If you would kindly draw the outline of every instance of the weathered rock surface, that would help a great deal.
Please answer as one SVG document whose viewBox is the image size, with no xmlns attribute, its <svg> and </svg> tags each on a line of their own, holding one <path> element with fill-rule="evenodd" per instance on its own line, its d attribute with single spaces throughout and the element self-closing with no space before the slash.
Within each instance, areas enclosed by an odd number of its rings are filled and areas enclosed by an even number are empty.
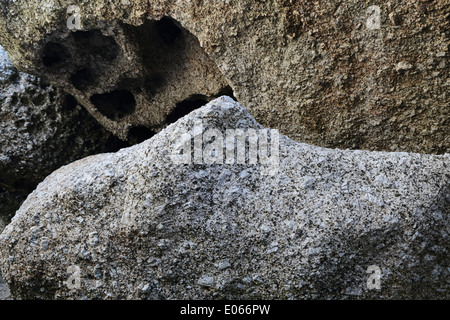
<svg viewBox="0 0 450 320">
<path fill-rule="evenodd" d="M 125 144 L 115 137 L 96 122 L 85 109 L 79 106 L 74 98 L 51 86 L 44 81 L 33 76 L 19 72 L 15 69 L 4 50 L 0 46 L 0 230 L 2 230 L 29 193 L 49 174 L 63 165 L 95 153 L 111 151 L 116 151 Z"/>
<path fill-rule="evenodd" d="M 373 1 L 319 1 L 285 0 L 267 1 L 245 0 L 230 1 L 216 0 L 204 1 L 140 0 L 123 2 L 106 0 L 92 1 L 78 1 L 81 18 L 81 30 L 71 33 L 67 27 L 67 3 L 56 1 L 21 0 L 13 1 L 1 0 L 0 5 L 0 41 L 11 54 L 14 62 L 29 73 L 36 73 L 64 88 L 77 97 L 103 125 L 123 138 L 150 136 L 178 117 L 231 87 L 238 100 L 249 108 L 252 115 L 266 127 L 279 128 L 281 132 L 298 141 L 329 147 L 429 153 L 444 153 L 450 151 L 448 90 L 449 82 L 449 21 L 450 5 L 447 0 L 425 1 L 390 1 L 373 8 Z M 110 106 L 115 100 L 123 103 Z"/>
<path fill-rule="evenodd" d="M 3 279 L 0 270 L 0 300 L 7 300 L 11 299 L 11 295 L 9 290 L 6 284 Z"/>
<path fill-rule="evenodd" d="M 309 298 L 423 298 L 450 299 L 449 276 L 449 155 L 429 155 L 328 149 L 295 142 L 280 135 L 278 174 L 272 175 L 262 174 L 260 164 L 177 164 L 173 162 L 174 149 L 188 132 L 197 139 L 208 129 L 217 129 L 215 140 L 228 129 L 262 129 L 244 107 L 227 97 L 221 97 L 174 123 L 149 140 L 116 153 L 92 156 L 63 167 L 48 176 L 27 199 L 0 237 L 0 267 L 15 299 L 113 298 L 159 299 L 264 298 L 298 299 Z M 381 269 L 380 290 L 367 288 L 367 268 L 374 265 Z M 211 148 L 213 137 L 204 140 L 205 154 L 220 154 Z M 202 120 L 202 130 L 193 128 Z"/>
<path fill-rule="evenodd" d="M 197 38 L 171 18 L 165 18 L 158 20 L 140 20 L 139 26 L 122 23 L 118 18 L 111 22 L 101 22 L 95 27 L 72 32 L 67 28 L 65 19 L 57 24 L 57 30 L 50 31 L 49 38 L 39 40 L 39 50 L 42 54 L 38 59 L 38 68 L 25 69 L 38 74 L 77 97 L 97 119 L 104 126 L 126 141 L 148 138 L 179 117 L 205 104 L 212 99 L 225 93 L 231 93 L 231 89 L 217 67 L 200 46 Z M 53 14 L 59 15 L 58 4 L 49 3 L 49 20 L 54 20 Z M 68 7 L 59 7 L 64 15 Z M 41 33 L 35 33 L 33 38 L 39 37 Z"/>
</svg>

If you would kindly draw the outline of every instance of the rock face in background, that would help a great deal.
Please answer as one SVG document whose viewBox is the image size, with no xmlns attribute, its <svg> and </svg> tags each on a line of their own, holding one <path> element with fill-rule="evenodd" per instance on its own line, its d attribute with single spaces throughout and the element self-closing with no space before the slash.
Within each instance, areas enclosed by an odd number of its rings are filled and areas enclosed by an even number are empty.
<svg viewBox="0 0 450 320">
<path fill-rule="evenodd" d="M 312 1 L 291 0 L 261 1 L 249 0 L 227 1 L 126 1 L 78 1 L 81 12 L 81 31 L 70 32 L 66 24 L 69 14 L 59 1 L 18 0 L 14 1 L 0 1 L 0 40 L 20 68 L 42 76 L 73 94 L 104 126 L 124 139 L 145 138 L 217 95 L 232 90 L 239 101 L 247 106 L 254 117 L 265 126 L 279 129 L 293 139 L 317 145 L 342 148 L 431 153 L 444 153 L 450 151 L 448 94 L 449 78 L 449 22 L 450 4 L 446 1 L 390 1 L 375 7 L 373 1 Z"/>
<path fill-rule="evenodd" d="M 52 33 L 39 50 L 42 54 L 38 59 L 37 68 L 32 70 L 78 98 L 97 119 L 105 127 L 123 139 L 132 142 L 148 138 L 168 124 L 222 94 L 232 94 L 231 89 L 217 67 L 200 46 L 197 38 L 172 19 L 166 17 L 157 21 L 149 20 L 138 26 L 123 23 L 118 20 L 112 23 L 102 23 L 94 28 L 70 32 L 64 19 L 63 28 Z"/>
<path fill-rule="evenodd" d="M 19 72 L 14 68 L 5 51 L 0 46 L 0 231 L 6 225 L 29 193 L 49 174 L 63 165 L 92 154 L 111 151 L 116 151 L 125 144 L 103 128 L 91 117 L 87 111 L 79 106 L 74 98 L 51 86 L 42 80 L 33 76 Z"/>
<path fill-rule="evenodd" d="M 91 156 L 61 168 L 47 177 L 27 199 L 0 237 L 0 265 L 14 297 L 18 299 L 114 298 L 163 299 L 333 298 L 423 298 L 450 299 L 449 276 L 449 155 L 441 156 L 328 149 L 295 142 L 282 135 L 279 141 L 279 169 L 276 175 L 263 175 L 259 164 L 173 164 L 172 157 L 183 133 L 192 134 L 197 140 L 206 130 L 216 129 L 216 139 L 228 129 L 262 129 L 243 107 L 229 98 L 223 96 L 177 121 L 149 140 L 116 153 Z M 374 265 L 381 269 L 381 290 L 369 290 L 367 268 Z M 208 146 L 213 136 L 205 137 L 204 154 L 214 154 Z M 203 131 L 193 129 L 202 120 Z"/>
</svg>

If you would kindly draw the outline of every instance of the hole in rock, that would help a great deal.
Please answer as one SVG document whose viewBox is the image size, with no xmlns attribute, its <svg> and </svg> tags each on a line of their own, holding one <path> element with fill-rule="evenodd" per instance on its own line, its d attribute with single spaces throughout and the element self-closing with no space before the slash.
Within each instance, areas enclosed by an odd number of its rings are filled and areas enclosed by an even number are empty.
<svg viewBox="0 0 450 320">
<path fill-rule="evenodd" d="M 190 92 L 185 100 L 170 101 L 171 108 L 165 119 L 167 124 L 172 123 L 219 96 L 227 95 L 235 99 L 232 88 L 226 85 L 225 79 L 220 80 L 220 71 L 203 50 L 197 38 L 175 20 L 169 17 L 163 17 L 159 20 L 146 20 L 141 26 L 134 26 L 123 24 L 124 35 L 133 45 L 136 49 L 136 53 L 142 65 L 142 77 L 138 78 L 145 99 L 150 102 L 146 103 L 150 106 L 155 97 L 161 93 L 165 96 L 170 96 L 171 90 L 178 90 L 177 86 L 190 86 L 190 81 L 195 82 L 196 90 L 183 90 Z M 217 73 L 216 85 L 203 85 L 206 79 L 200 75 L 204 73 Z M 215 94 L 202 89 L 206 87 L 218 88 L 213 91 L 220 93 Z M 130 88 L 130 84 L 118 85 L 119 88 Z M 138 90 L 133 87 L 132 91 L 137 94 Z M 202 69 L 198 64 L 207 66 Z"/>
<path fill-rule="evenodd" d="M 52 67 L 57 66 L 67 62 L 71 59 L 71 55 L 66 47 L 58 43 L 50 42 L 45 45 L 43 52 L 42 61 L 45 67 Z"/>
<path fill-rule="evenodd" d="M 117 81 L 116 87 L 121 88 L 127 88 L 131 91 L 136 92 L 134 93 L 140 92 L 142 91 L 141 87 L 141 83 L 140 79 L 132 78 L 122 78 Z"/>
<path fill-rule="evenodd" d="M 157 32 L 157 33 L 166 45 L 171 45 L 182 35 L 182 31 L 180 27 L 178 27 L 175 21 L 167 17 L 163 17 L 155 23 L 155 28 Z"/>
<path fill-rule="evenodd" d="M 209 97 L 202 95 L 194 95 L 185 100 L 182 101 L 176 104 L 176 106 L 170 114 L 166 118 L 166 123 L 169 124 L 176 122 L 179 119 L 190 113 L 195 110 L 205 105 L 212 100 L 221 96 L 226 95 L 237 101 L 235 97 L 232 89 L 230 86 L 226 86 L 216 95 Z"/>
<path fill-rule="evenodd" d="M 78 102 L 75 98 L 75 97 L 69 94 L 67 94 L 64 98 L 64 100 L 62 104 L 62 111 L 64 112 L 68 112 L 73 110 L 78 106 Z"/>
<path fill-rule="evenodd" d="M 149 128 L 144 126 L 137 126 L 131 128 L 128 133 L 128 137 L 127 141 L 132 145 L 140 143 L 154 136 L 155 132 Z"/>
<path fill-rule="evenodd" d="M 161 77 L 166 78 L 170 77 L 186 63 L 186 59 L 190 59 L 186 55 L 186 37 L 187 31 L 183 31 L 180 27 L 177 26 L 175 21 L 164 16 L 162 19 L 157 21 L 153 20 L 147 20 L 140 26 L 123 25 L 123 29 L 126 37 L 136 46 L 138 56 L 140 56 L 146 75 L 149 78 L 144 81 L 151 80 L 155 80 L 153 85 L 157 85 L 162 82 Z"/>
<path fill-rule="evenodd" d="M 38 106 L 43 105 L 46 100 L 46 96 L 43 94 L 37 94 L 31 98 L 32 103 L 36 106 Z"/>
<path fill-rule="evenodd" d="M 17 83 L 19 82 L 21 78 L 19 73 L 18 72 L 14 72 L 9 75 L 9 81 L 12 83 Z"/>
<path fill-rule="evenodd" d="M 70 79 L 75 88 L 79 90 L 84 90 L 91 86 L 95 83 L 96 79 L 96 77 L 93 73 L 89 68 L 84 68 L 80 70 L 79 70 L 72 75 Z"/>
<path fill-rule="evenodd" d="M 154 74 L 147 76 L 144 81 L 144 88 L 146 93 L 151 96 L 155 94 L 158 90 L 158 89 L 163 87 L 166 85 L 164 77 L 157 73 L 154 73 Z"/>
<path fill-rule="evenodd" d="M 72 33 L 72 36 L 75 41 L 76 48 L 82 48 L 79 53 L 86 55 L 91 55 L 101 57 L 107 61 L 111 61 L 115 59 L 119 52 L 119 47 L 117 43 L 113 37 L 103 35 L 101 31 L 97 29 L 86 31 L 77 31 Z"/>
<path fill-rule="evenodd" d="M 107 117 L 112 120 L 117 120 L 124 117 L 126 115 L 134 112 L 136 105 L 136 101 L 133 94 L 127 90 L 116 90 L 111 92 L 103 94 L 97 94 L 93 95 L 90 99 L 93 104 L 97 110 Z"/>
<path fill-rule="evenodd" d="M 236 97 L 234 95 L 233 89 L 229 86 L 225 86 L 216 96 L 216 97 L 225 96 L 223 95 L 231 97 L 233 100 L 237 101 Z"/>
<path fill-rule="evenodd" d="M 179 119 L 183 117 L 193 111 L 203 106 L 208 103 L 208 98 L 202 95 L 194 95 L 187 99 L 176 104 L 176 106 L 170 114 L 166 118 L 166 122 L 169 124 L 176 122 Z"/>
<path fill-rule="evenodd" d="M 10 104 L 12 105 L 16 105 L 18 102 L 18 98 L 16 94 L 14 93 L 10 98 Z"/>
</svg>

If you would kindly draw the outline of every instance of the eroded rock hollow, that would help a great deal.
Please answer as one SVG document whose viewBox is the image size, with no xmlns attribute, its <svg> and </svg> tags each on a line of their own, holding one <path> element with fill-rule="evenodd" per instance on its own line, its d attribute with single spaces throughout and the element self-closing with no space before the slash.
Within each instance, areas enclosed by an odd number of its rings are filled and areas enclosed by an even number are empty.
<svg viewBox="0 0 450 320">
<path fill-rule="evenodd" d="M 0 46 L 0 231 L 7 224 L 30 192 L 49 174 L 60 167 L 81 158 L 98 153 L 116 151 L 129 145 L 120 140 L 97 123 L 84 108 L 79 105 L 74 97 L 52 86 L 42 79 L 20 72 L 13 66 L 5 51 Z"/>
<path fill-rule="evenodd" d="M 296 140 L 322 146 L 343 148 L 430 153 L 444 153 L 449 151 L 448 62 L 450 4 L 446 1 L 391 1 L 374 5 L 371 1 L 259 1 L 249 0 L 227 1 L 218 0 L 206 1 L 79 1 L 80 30 L 68 30 L 67 25 L 67 6 L 59 1 L 0 1 L 0 41 L 6 48 L 19 68 L 41 76 L 69 91 L 107 128 L 124 139 L 140 141 L 159 131 L 171 121 L 223 93 L 232 94 L 248 107 L 252 115 L 265 126 L 280 129 L 282 133 Z"/>
</svg>

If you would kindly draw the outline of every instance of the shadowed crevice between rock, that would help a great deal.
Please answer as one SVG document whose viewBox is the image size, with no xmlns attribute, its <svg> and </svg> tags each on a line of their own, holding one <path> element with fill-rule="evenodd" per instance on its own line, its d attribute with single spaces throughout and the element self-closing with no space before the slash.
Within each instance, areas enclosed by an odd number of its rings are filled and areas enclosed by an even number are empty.
<svg viewBox="0 0 450 320">
<path fill-rule="evenodd" d="M 131 114 L 135 111 L 136 105 L 136 101 L 134 95 L 130 91 L 126 90 L 115 90 L 109 93 L 97 94 L 90 97 L 90 99 L 96 109 L 111 120 L 118 120 L 129 114 Z"/>
</svg>

